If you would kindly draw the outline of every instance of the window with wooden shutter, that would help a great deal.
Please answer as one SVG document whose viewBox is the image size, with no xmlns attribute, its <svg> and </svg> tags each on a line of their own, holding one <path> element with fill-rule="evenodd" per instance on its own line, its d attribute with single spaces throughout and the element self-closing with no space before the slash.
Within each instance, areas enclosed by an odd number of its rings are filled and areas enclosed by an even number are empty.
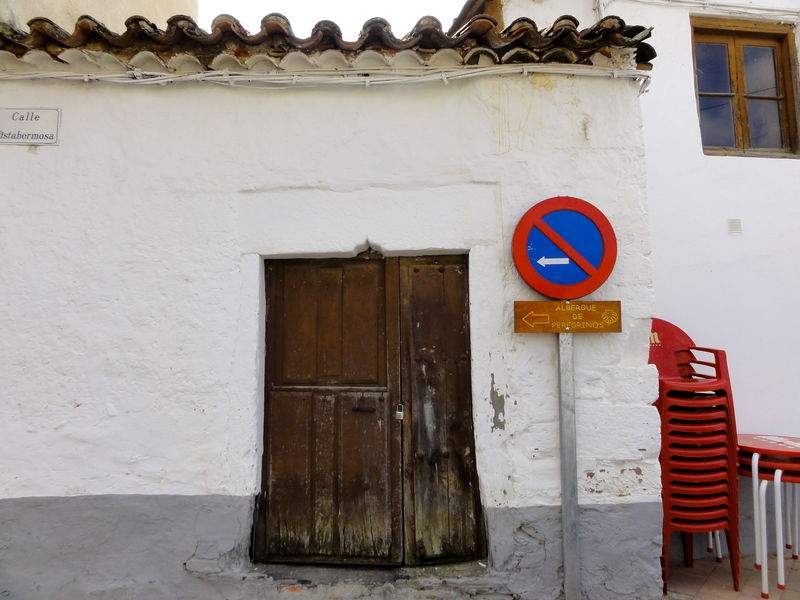
<svg viewBox="0 0 800 600">
<path fill-rule="evenodd" d="M 709 154 L 766 155 L 795 152 L 797 148 L 796 111 L 792 65 L 794 42 L 791 27 L 747 21 L 693 18 L 695 79 L 701 135 L 704 150 Z"/>
</svg>

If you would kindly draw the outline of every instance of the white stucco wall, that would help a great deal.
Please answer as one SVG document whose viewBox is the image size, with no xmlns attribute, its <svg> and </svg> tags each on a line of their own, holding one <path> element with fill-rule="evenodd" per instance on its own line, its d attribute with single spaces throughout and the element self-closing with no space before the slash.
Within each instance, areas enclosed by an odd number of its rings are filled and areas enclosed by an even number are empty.
<svg viewBox="0 0 800 600">
<path fill-rule="evenodd" d="M 168 18 L 176 14 L 182 14 L 196 18 L 198 11 L 198 0 L 128 0 L 112 2 L 105 0 L 3 0 L 0 4 L 0 22 L 7 22 L 25 30 L 27 21 L 36 17 L 47 17 L 66 30 L 71 32 L 77 19 L 82 15 L 91 15 L 116 32 L 124 31 L 124 21 L 132 15 L 141 15 L 163 28 Z"/>
<path fill-rule="evenodd" d="M 796 308 L 800 300 L 800 274 L 798 270 L 800 206 L 800 160 L 795 158 L 720 157 L 703 155 L 695 97 L 691 36 L 690 15 L 741 17 L 796 24 L 800 19 L 800 0 L 778 0 L 743 4 L 737 15 L 710 2 L 707 8 L 677 5 L 655 5 L 619 0 L 606 7 L 608 13 L 624 14 L 628 21 L 655 25 L 653 43 L 660 55 L 654 62 L 653 80 L 643 102 L 657 315 L 681 325 L 699 345 L 726 349 L 733 381 L 738 431 L 798 435 L 800 431 L 794 346 L 800 325 Z M 731 236 L 726 229 L 729 217 L 743 220 L 744 235 Z M 771 13 L 758 9 L 759 5 L 772 9 Z M 797 86 L 797 64 L 794 75 Z"/>
<path fill-rule="evenodd" d="M 510 239 L 517 220 L 534 202 L 556 195 L 582 196 L 607 212 L 619 239 L 619 256 L 613 276 L 591 298 L 623 300 L 623 334 L 580 336 L 576 340 L 580 501 L 607 503 L 659 500 L 658 415 L 649 404 L 657 393 L 654 371 L 645 364 L 653 303 L 638 85 L 629 80 L 537 75 L 429 85 L 362 89 L 265 91 L 184 85 L 156 89 L 96 84 L 3 83 L 1 92 L 17 106 L 47 105 L 63 109 L 59 147 L 0 146 L 2 181 L 0 335 L 0 426 L 5 450 L 0 455 L 0 496 L 103 494 L 250 494 L 258 490 L 263 394 L 263 257 L 351 256 L 370 244 L 390 255 L 469 251 L 473 395 L 477 455 L 483 502 L 492 507 L 559 503 L 558 433 L 555 336 L 513 335 L 513 300 L 538 298 L 519 279 L 510 260 Z M 504 415 L 494 414 L 491 383 L 504 399 Z M 504 428 L 491 427 L 502 416 Z"/>
</svg>

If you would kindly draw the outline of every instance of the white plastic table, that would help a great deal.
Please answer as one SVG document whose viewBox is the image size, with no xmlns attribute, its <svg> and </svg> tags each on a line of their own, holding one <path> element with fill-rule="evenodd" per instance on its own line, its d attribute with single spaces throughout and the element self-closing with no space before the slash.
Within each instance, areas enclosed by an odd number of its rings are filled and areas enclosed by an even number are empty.
<svg viewBox="0 0 800 600">
<path fill-rule="evenodd" d="M 786 548 L 792 549 L 792 558 L 796 560 L 800 558 L 797 547 L 800 542 L 800 489 L 797 485 L 800 481 L 800 437 L 759 434 L 738 434 L 739 456 L 739 473 L 751 476 L 754 511 L 755 549 L 755 567 L 761 571 L 762 588 L 761 598 L 769 598 L 767 549 L 766 494 L 769 481 L 774 482 L 774 494 L 777 576 L 777 587 L 781 590 L 785 589 L 784 536 L 784 526 L 786 530 Z M 786 507 L 784 520 L 783 501 L 783 489 L 785 483 Z"/>
</svg>

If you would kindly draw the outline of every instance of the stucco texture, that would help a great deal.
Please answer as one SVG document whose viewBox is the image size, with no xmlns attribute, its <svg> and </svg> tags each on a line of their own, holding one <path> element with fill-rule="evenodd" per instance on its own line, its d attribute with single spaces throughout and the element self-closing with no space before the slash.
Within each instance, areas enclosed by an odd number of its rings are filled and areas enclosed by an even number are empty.
<svg viewBox="0 0 800 600">
<path fill-rule="evenodd" d="M 652 295 L 637 86 L 628 80 L 534 75 L 407 89 L 265 92 L 184 86 L 151 90 L 72 84 L 3 84 L 17 106 L 48 104 L 63 109 L 59 147 L 0 146 L 4 183 L 0 317 L 5 322 L 0 383 L 10 401 L 0 407 L 7 450 L 0 459 L 0 496 L 142 493 L 253 494 L 259 487 L 263 369 L 263 257 L 351 256 L 370 245 L 388 254 L 469 252 L 475 433 L 482 498 L 487 507 L 559 504 L 555 337 L 512 334 L 513 300 L 537 298 L 517 277 L 508 248 L 516 219 L 535 202 L 554 195 L 582 196 L 605 211 L 617 231 L 619 254 L 614 274 L 592 297 L 623 301 L 623 334 L 578 336 L 575 347 L 580 493 L 582 502 L 608 503 L 659 499 L 658 414 L 650 405 L 656 394 L 655 370 L 645 365 Z"/>
<path fill-rule="evenodd" d="M 682 327 L 700 346 L 726 349 L 732 380 L 738 428 L 740 432 L 797 435 L 800 430 L 800 414 L 796 401 L 795 356 L 786 350 L 795 346 L 799 323 L 795 310 L 800 300 L 800 280 L 796 267 L 800 244 L 796 226 L 800 218 L 800 205 L 797 201 L 800 166 L 796 153 L 779 157 L 717 156 L 703 154 L 695 89 L 691 16 L 743 19 L 798 26 L 800 19 L 800 0 L 711 2 L 700 5 L 653 5 L 625 0 L 615 0 L 606 9 L 636 22 L 656 24 L 653 43 L 666 60 L 656 62 L 649 91 L 642 100 L 647 161 L 648 194 L 653 245 L 653 265 L 657 315 Z M 739 236 L 728 233 L 728 219 L 741 219 L 743 232 Z M 794 63 L 792 78 L 798 90 L 798 70 Z M 800 45 L 800 37 L 795 33 L 794 42 Z"/>
<path fill-rule="evenodd" d="M 614 274 L 591 298 L 623 301 L 623 333 L 578 336 L 575 342 L 579 494 L 583 507 L 618 507 L 620 511 L 659 504 L 658 414 L 650 404 L 657 394 L 655 371 L 646 365 L 652 293 L 638 85 L 628 80 L 535 74 L 410 87 L 276 91 L 180 85 L 144 89 L 75 83 L 3 83 L 3 90 L 16 106 L 52 106 L 63 110 L 59 147 L 0 146 L 4 192 L 0 225 L 0 318 L 5 333 L 0 338 L 0 424 L 5 451 L 0 455 L 0 498 L 139 495 L 250 498 L 260 488 L 265 321 L 263 267 L 264 257 L 352 256 L 370 246 L 390 256 L 456 252 L 469 253 L 473 413 L 481 500 L 488 511 L 558 507 L 559 501 L 556 336 L 513 335 L 513 301 L 539 298 L 518 277 L 511 262 L 510 241 L 516 221 L 535 202 L 558 194 L 582 197 L 605 211 L 615 228 L 620 249 Z M 645 512 L 647 523 L 626 528 L 620 539 L 641 550 L 647 573 L 657 569 L 658 551 L 646 529 L 656 524 L 655 515 Z M 600 572 L 584 582 L 591 586 L 615 577 Z M 489 524 L 489 544 L 499 543 L 501 534 Z M 250 525 L 249 513 L 236 526 L 239 533 Z"/>
<path fill-rule="evenodd" d="M 490 510 L 486 516 L 492 543 L 489 569 L 484 561 L 463 565 L 406 569 L 351 569 L 248 564 L 247 555 L 252 498 L 227 496 L 185 496 L 106 495 L 51 498 L 0 499 L 0 597 L 35 600 L 134 599 L 207 599 L 283 598 L 312 599 L 398 598 L 403 600 L 480 598 L 486 600 L 555 600 L 561 597 L 560 507 L 549 506 Z M 659 563 L 650 559 L 660 546 L 660 504 L 637 504 L 584 506 L 580 515 L 583 597 L 589 600 L 636 600 L 661 598 Z"/>
</svg>

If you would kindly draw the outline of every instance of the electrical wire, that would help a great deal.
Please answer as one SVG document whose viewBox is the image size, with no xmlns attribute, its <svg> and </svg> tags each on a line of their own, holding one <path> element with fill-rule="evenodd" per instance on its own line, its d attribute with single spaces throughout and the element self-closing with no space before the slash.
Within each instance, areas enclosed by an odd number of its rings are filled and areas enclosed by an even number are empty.
<svg viewBox="0 0 800 600">
<path fill-rule="evenodd" d="M 479 66 L 464 66 L 451 68 L 380 70 L 323 70 L 276 73 L 245 73 L 213 70 L 187 74 L 140 71 L 135 69 L 120 73 L 20 72 L 0 72 L 0 81 L 36 81 L 46 80 L 108 83 L 138 85 L 165 85 L 183 83 L 201 82 L 232 87 L 248 87 L 277 90 L 301 87 L 347 86 L 354 87 L 367 87 L 391 85 L 405 85 L 437 82 L 446 85 L 452 81 L 491 76 L 516 75 L 526 76 L 534 73 L 636 80 L 640 85 L 640 94 L 646 91 L 650 77 L 649 72 L 635 69 L 623 69 L 586 65 L 544 64 L 527 64 Z"/>
</svg>

